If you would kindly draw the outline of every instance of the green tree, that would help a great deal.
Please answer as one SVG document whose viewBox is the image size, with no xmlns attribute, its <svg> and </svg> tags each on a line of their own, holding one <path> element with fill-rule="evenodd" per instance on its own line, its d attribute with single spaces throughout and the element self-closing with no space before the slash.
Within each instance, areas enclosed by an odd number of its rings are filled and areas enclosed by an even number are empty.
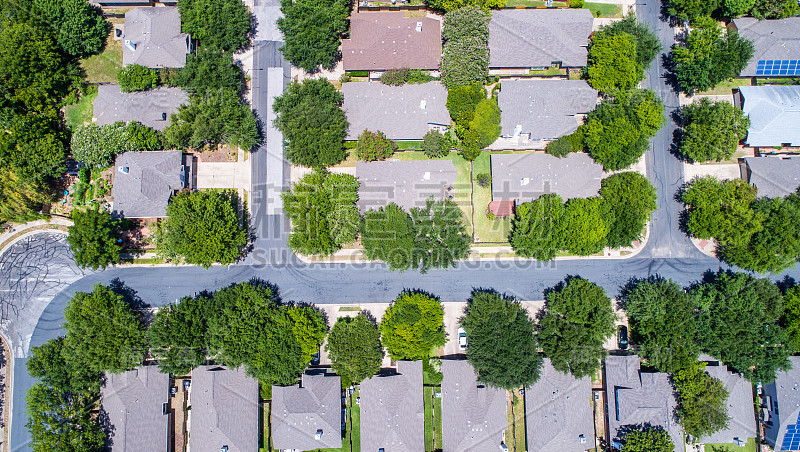
<svg viewBox="0 0 800 452">
<path fill-rule="evenodd" d="M 501 114 L 497 101 L 494 99 L 483 99 L 476 105 L 474 116 L 469 124 L 469 128 L 475 131 L 479 139 L 479 147 L 482 149 L 490 145 L 500 136 L 501 130 L 500 122 Z"/>
<path fill-rule="evenodd" d="M 681 198 L 688 210 L 687 228 L 693 237 L 701 239 L 709 239 L 714 238 L 720 243 L 734 246 L 748 243 L 753 234 L 763 229 L 764 214 L 750 208 L 756 197 L 756 189 L 743 180 L 737 179 L 720 181 L 713 177 L 707 176 L 693 180 L 681 194 Z"/>
<path fill-rule="evenodd" d="M 85 369 L 92 372 L 106 372 L 119 373 L 134 367 L 140 363 L 146 351 L 146 345 L 144 333 L 144 326 L 139 316 L 132 309 L 129 303 L 120 295 L 112 291 L 109 287 L 97 284 L 90 293 L 79 292 L 74 295 L 64 311 L 65 321 L 64 328 L 67 333 L 64 341 L 62 354 L 69 367 L 76 369 Z"/>
<path fill-rule="evenodd" d="M 720 271 L 709 281 L 692 289 L 699 299 L 699 321 L 700 343 L 703 351 L 720 360 L 752 382 L 768 383 L 774 380 L 777 371 L 787 369 L 789 365 L 788 357 L 791 351 L 787 345 L 789 340 L 779 321 L 782 314 L 782 295 L 777 287 L 768 279 L 757 279 L 747 274 Z"/>
<path fill-rule="evenodd" d="M 152 89 L 158 87 L 160 83 L 159 72 L 155 69 L 136 64 L 129 64 L 117 70 L 117 78 L 122 92 L 127 92 L 142 91 Z"/>
<path fill-rule="evenodd" d="M 448 155 L 452 146 L 449 137 L 446 136 L 435 130 L 431 130 L 425 134 L 421 147 L 426 156 L 430 158 L 440 158 Z"/>
<path fill-rule="evenodd" d="M 65 172 L 65 134 L 60 129 L 60 121 L 50 108 L 47 113 L 42 114 L 30 111 L 24 114 L 14 114 L 6 121 L 0 120 L 6 133 L 0 134 L 0 163 L 14 172 L 24 180 L 36 183 L 47 183 L 54 178 L 60 177 Z"/>
<path fill-rule="evenodd" d="M 383 344 L 393 360 L 412 360 L 427 359 L 435 349 L 445 345 L 446 339 L 443 321 L 444 311 L 441 302 L 435 297 L 419 291 L 403 291 L 391 304 L 385 313 L 379 327 Z"/>
<path fill-rule="evenodd" d="M 94 123 L 87 124 L 78 126 L 72 135 L 70 145 L 72 153 L 76 160 L 84 163 L 88 166 L 104 168 L 111 166 L 118 155 L 125 152 L 138 150 L 134 141 L 130 139 L 124 122 L 116 122 L 112 124 L 100 126 Z"/>
<path fill-rule="evenodd" d="M 91 5 L 85 0 L 28 0 L 20 2 L 15 2 L 19 8 L 24 8 L 30 13 L 29 17 L 35 25 L 49 29 L 50 34 L 54 37 L 59 48 L 66 54 L 73 58 L 82 58 L 99 53 L 105 42 L 108 33 L 107 29 L 108 25 L 102 16 L 100 9 Z"/>
<path fill-rule="evenodd" d="M 639 68 L 645 71 L 661 50 L 661 45 L 659 40 L 651 30 L 643 23 L 638 21 L 634 14 L 629 14 L 622 19 L 601 27 L 600 32 L 611 35 L 627 34 L 634 37 L 636 41 L 635 49 L 636 61 Z"/>
<path fill-rule="evenodd" d="M 281 11 L 284 17 L 277 19 L 277 26 L 284 36 L 285 45 L 280 49 L 285 58 L 294 65 L 310 73 L 318 72 L 320 68 L 331 69 L 335 66 L 337 59 L 340 55 L 339 49 L 342 36 L 349 30 L 350 2 L 343 0 L 281 0 Z"/>
<path fill-rule="evenodd" d="M 660 428 L 645 426 L 636 426 L 638 427 L 626 433 L 623 439 L 624 444 L 620 452 L 674 452 L 674 445 L 672 439 L 666 431 Z"/>
<path fill-rule="evenodd" d="M 51 200 L 51 195 L 47 186 L 22 179 L 14 172 L 4 168 L 0 165 L 0 207 L 0 221 L 7 222 L 23 223 L 42 217 L 39 213 L 42 204 Z"/>
<path fill-rule="evenodd" d="M 486 92 L 482 85 L 477 83 L 473 83 L 467 85 L 455 87 L 448 89 L 448 94 L 446 106 L 452 119 L 458 124 L 463 125 L 468 125 L 474 118 L 477 105 L 486 98 Z"/>
<path fill-rule="evenodd" d="M 725 17 L 735 18 L 744 15 L 748 13 L 756 3 L 756 0 L 722 0 L 722 12 Z"/>
<path fill-rule="evenodd" d="M 549 358 L 554 368 L 563 373 L 570 373 L 577 378 L 594 375 L 600 367 L 600 361 L 605 355 L 604 343 L 615 333 L 615 319 L 610 298 L 606 294 L 604 289 L 589 281 L 578 277 L 574 277 L 546 292 L 546 305 L 542 312 L 539 324 L 538 339 L 545 356 Z"/>
<path fill-rule="evenodd" d="M 227 265 L 234 262 L 241 256 L 243 248 L 247 243 L 247 225 L 240 224 L 238 212 L 238 197 L 235 193 L 215 191 L 180 192 L 172 198 L 166 209 L 167 219 L 160 224 L 156 232 L 156 250 L 159 255 L 171 261 L 182 261 L 188 264 L 199 265 L 208 268 L 213 262 Z"/>
<path fill-rule="evenodd" d="M 609 93 L 633 87 L 644 78 L 644 69 L 637 64 L 636 55 L 636 38 L 626 33 L 613 34 L 595 33 L 591 39 L 588 54 L 587 74 L 589 84 L 598 91 Z"/>
<path fill-rule="evenodd" d="M 161 134 L 156 130 L 142 124 L 137 121 L 129 121 L 125 127 L 125 133 L 130 143 L 137 150 L 144 151 L 159 150 L 164 148 L 161 140 Z"/>
<path fill-rule="evenodd" d="M 467 357 L 478 375 L 479 380 L 491 386 L 510 390 L 535 383 L 539 378 L 543 359 L 538 352 L 534 333 L 535 325 L 525 309 L 517 301 L 493 291 L 474 290 L 468 303 L 465 316 L 461 320 L 461 325 L 465 330 L 468 344 Z"/>
<path fill-rule="evenodd" d="M 433 9 L 446 12 L 455 10 L 469 6 L 479 7 L 485 10 L 492 9 L 500 9 L 504 8 L 506 4 L 506 0 L 425 0 L 426 5 Z"/>
<path fill-rule="evenodd" d="M 233 59 L 232 53 L 205 49 L 200 49 L 196 53 L 187 55 L 186 64 L 177 74 L 173 83 L 184 88 L 190 92 L 203 96 L 209 91 L 216 91 L 225 89 L 239 93 L 243 86 L 244 76 L 242 69 Z"/>
<path fill-rule="evenodd" d="M 622 299 L 629 320 L 631 343 L 638 345 L 638 353 L 648 366 L 661 372 L 674 373 L 695 363 L 700 353 L 698 342 L 697 322 L 695 315 L 696 303 L 694 297 L 688 294 L 675 282 L 655 275 L 645 279 L 632 281 L 623 292 Z"/>
<path fill-rule="evenodd" d="M 700 440 L 726 428 L 730 419 L 727 408 L 728 393 L 723 382 L 711 376 L 704 372 L 705 364 L 696 362 L 688 367 L 680 370 L 673 375 L 673 384 L 678 396 L 678 407 L 676 411 L 678 421 L 688 435 L 696 440 Z"/>
<path fill-rule="evenodd" d="M 560 158 L 567 156 L 570 153 L 575 151 L 569 139 L 565 137 L 560 137 L 553 141 L 548 143 L 545 150 L 547 154 Z"/>
<path fill-rule="evenodd" d="M 756 0 L 751 11 L 751 15 L 760 20 L 767 19 L 782 19 L 800 14 L 800 7 L 794 0 Z"/>
<path fill-rule="evenodd" d="M 292 164 L 315 168 L 332 166 L 344 160 L 347 154 L 344 148 L 344 140 L 347 134 L 348 124 L 342 107 L 343 97 L 327 79 L 307 79 L 300 83 L 294 82 L 289 85 L 283 94 L 274 100 L 273 109 L 277 116 L 274 123 L 276 128 L 283 134 L 286 157 Z"/>
<path fill-rule="evenodd" d="M 178 0 L 178 6 L 181 18 L 182 30 L 191 35 L 192 39 L 199 41 L 201 47 L 206 48 L 233 52 L 248 44 L 252 33 L 253 23 L 252 15 L 245 4 L 236 0 Z"/>
<path fill-rule="evenodd" d="M 443 54 L 440 62 L 441 80 L 446 87 L 451 88 L 484 81 L 488 75 L 489 57 L 488 39 L 490 14 L 477 6 L 467 6 L 444 14 L 442 28 L 442 38 L 444 42 Z M 504 0 L 488 0 L 501 2 Z"/>
<path fill-rule="evenodd" d="M 384 160 L 392 156 L 397 147 L 395 143 L 387 138 L 381 131 L 373 132 L 365 129 L 359 137 L 356 146 L 356 152 L 359 160 L 366 161 L 371 161 Z"/>
<path fill-rule="evenodd" d="M 608 243 L 608 236 L 614 221 L 614 215 L 609 204 L 599 197 L 591 198 L 576 198 L 570 199 L 566 202 L 563 219 L 563 229 L 568 232 L 564 236 L 564 243 L 565 249 L 574 254 L 583 255 L 589 255 L 601 252 Z"/>
<path fill-rule="evenodd" d="M 265 384 L 291 385 L 301 375 L 306 363 L 302 360 L 303 352 L 294 332 L 294 323 L 287 309 L 282 309 L 279 303 L 279 296 L 275 287 L 259 281 L 252 281 L 247 283 L 235 284 L 217 291 L 213 298 L 218 311 L 209 321 L 209 343 L 212 351 L 216 352 L 217 361 L 230 367 L 244 366 L 247 374 Z"/>
<path fill-rule="evenodd" d="M 209 335 L 208 326 L 210 319 L 216 314 L 216 307 L 211 296 L 204 293 L 194 297 L 184 297 L 178 304 L 169 304 L 159 309 L 148 329 L 147 334 L 152 354 L 158 358 L 158 365 L 161 372 L 176 375 L 186 375 L 193 369 L 205 363 L 209 348 Z"/>
<path fill-rule="evenodd" d="M 784 296 L 784 311 L 782 324 L 785 326 L 792 350 L 800 350 L 800 286 L 794 286 L 788 290 Z"/>
<path fill-rule="evenodd" d="M 343 386 L 358 383 L 377 374 L 380 370 L 383 353 L 379 332 L 376 323 L 363 312 L 355 317 L 339 317 L 333 327 L 327 341 L 325 349 L 331 362 L 331 367 L 342 379 Z"/>
<path fill-rule="evenodd" d="M 360 221 L 359 213 L 356 204 L 358 197 L 358 181 L 354 176 L 343 174 L 332 174 L 324 170 L 315 170 L 302 177 L 290 190 L 282 193 L 284 209 L 293 226 L 289 238 L 288 245 L 294 252 L 307 255 L 329 255 L 340 249 L 342 245 L 353 242 L 358 232 Z"/>
<path fill-rule="evenodd" d="M 722 101 L 714 102 L 707 98 L 702 98 L 700 100 L 682 108 L 681 113 L 684 125 L 679 151 L 684 156 L 694 161 L 719 161 L 729 159 L 737 149 L 739 141 L 745 137 L 751 122 L 741 109 L 728 102 Z"/>
<path fill-rule="evenodd" d="M 319 353 L 320 347 L 326 336 L 328 331 L 328 327 L 323 313 L 318 309 L 310 305 L 301 304 L 290 306 L 286 308 L 293 323 L 293 332 L 296 340 L 300 346 L 302 363 L 306 364 L 310 362 L 315 354 Z"/>
<path fill-rule="evenodd" d="M 360 238 L 364 248 L 364 256 L 370 260 L 381 260 L 387 263 L 390 270 L 397 271 L 402 271 L 414 268 L 418 261 L 415 237 L 416 233 L 411 216 L 394 203 L 390 204 L 377 210 L 371 210 L 366 212 L 361 223 Z"/>
<path fill-rule="evenodd" d="M 64 358 L 64 337 L 58 337 L 38 346 L 31 348 L 31 352 L 26 362 L 26 366 L 30 376 L 39 380 L 46 385 L 59 391 L 80 393 L 97 391 L 103 376 L 102 372 L 93 371 L 86 368 L 70 366 Z"/>
<path fill-rule="evenodd" d="M 30 388 L 26 396 L 28 420 L 26 425 L 31 435 L 31 447 L 34 452 L 71 452 L 75 451 L 98 452 L 105 450 L 106 436 L 93 412 L 94 407 L 98 399 L 97 394 L 81 393 L 66 393 L 45 384 L 39 383 Z"/>
<path fill-rule="evenodd" d="M 657 196 L 655 188 L 645 176 L 637 172 L 622 172 L 602 180 L 599 194 L 610 207 L 613 214 L 614 219 L 607 237 L 609 247 L 614 248 L 631 246 L 633 242 L 641 239 L 652 212 L 657 208 L 656 200 Z"/>
<path fill-rule="evenodd" d="M 564 226 L 565 204 L 558 194 L 546 194 L 531 202 L 524 203 L 516 207 L 512 225 L 510 240 L 513 249 L 520 257 L 534 258 L 541 261 L 548 261 L 554 259 L 557 253 L 565 247 L 566 233 Z"/>
<path fill-rule="evenodd" d="M 83 268 L 89 267 L 95 270 L 99 268 L 104 269 L 110 264 L 115 264 L 119 262 L 120 258 L 121 245 L 117 243 L 118 235 L 118 225 L 109 212 L 90 208 L 86 210 L 76 210 L 72 212 L 73 225 L 69 227 L 67 241 L 78 265 Z"/>
<path fill-rule="evenodd" d="M 203 95 L 192 95 L 189 104 L 180 106 L 177 113 L 173 113 L 170 117 L 170 125 L 163 131 L 167 144 L 171 147 L 182 149 L 190 148 L 199 149 L 207 146 L 213 149 L 222 144 L 243 149 L 249 151 L 261 143 L 261 138 L 257 120 L 251 108 L 242 102 L 236 91 L 226 88 L 218 90 L 206 90 Z"/>
<path fill-rule="evenodd" d="M 719 6 L 722 0 L 669 0 L 668 5 L 668 10 L 670 14 L 684 21 L 688 20 L 693 22 L 702 16 L 710 16 Z"/>
<path fill-rule="evenodd" d="M 462 210 L 456 203 L 448 199 L 436 201 L 429 197 L 424 208 L 412 208 L 410 212 L 416 235 L 415 243 L 416 255 L 419 260 L 417 268 L 421 273 L 425 273 L 432 268 L 444 268 L 455 267 L 455 262 L 464 259 L 469 255 L 472 238 L 467 232 Z"/>
</svg>

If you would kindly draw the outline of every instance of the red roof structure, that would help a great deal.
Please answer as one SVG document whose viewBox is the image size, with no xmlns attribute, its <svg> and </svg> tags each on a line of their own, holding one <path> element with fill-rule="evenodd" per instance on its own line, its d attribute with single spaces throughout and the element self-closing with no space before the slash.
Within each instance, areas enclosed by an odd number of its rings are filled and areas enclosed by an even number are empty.
<svg viewBox="0 0 800 452">
<path fill-rule="evenodd" d="M 489 210 L 494 216 L 499 217 L 507 217 L 513 215 L 515 206 L 515 200 L 503 200 L 501 201 L 491 201 L 489 204 Z"/>
</svg>

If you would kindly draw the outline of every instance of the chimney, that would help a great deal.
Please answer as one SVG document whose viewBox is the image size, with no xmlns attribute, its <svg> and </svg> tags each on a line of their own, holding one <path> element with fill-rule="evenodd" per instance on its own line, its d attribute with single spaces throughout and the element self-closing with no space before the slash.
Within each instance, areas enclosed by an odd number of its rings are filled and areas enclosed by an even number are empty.
<svg viewBox="0 0 800 452">
<path fill-rule="evenodd" d="M 135 51 L 136 49 L 136 44 L 132 42 L 129 40 L 125 40 L 124 42 L 127 47 L 132 51 Z"/>
</svg>

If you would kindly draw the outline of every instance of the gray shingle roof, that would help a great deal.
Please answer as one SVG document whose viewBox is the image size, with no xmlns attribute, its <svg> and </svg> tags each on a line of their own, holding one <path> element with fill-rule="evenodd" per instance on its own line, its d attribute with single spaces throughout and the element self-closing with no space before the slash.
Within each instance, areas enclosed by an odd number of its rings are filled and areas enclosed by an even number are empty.
<svg viewBox="0 0 800 452">
<path fill-rule="evenodd" d="M 355 140 L 365 129 L 383 132 L 387 138 L 394 140 L 420 140 L 431 129 L 431 125 L 446 126 L 450 125 L 450 116 L 446 107 L 447 91 L 441 83 L 435 82 L 420 84 L 408 84 L 396 87 L 374 82 L 350 82 L 342 84 L 342 91 L 344 98 L 344 108 L 349 125 L 347 140 Z"/>
<path fill-rule="evenodd" d="M 186 56 L 190 51 L 190 38 L 188 34 L 181 32 L 181 24 L 180 15 L 177 7 L 137 7 L 125 13 L 125 24 L 123 44 L 123 65 L 136 64 L 153 68 L 172 67 L 179 68 L 184 66 L 186 62 Z"/>
<path fill-rule="evenodd" d="M 259 397 L 258 384 L 256 380 L 246 376 L 242 369 L 231 370 L 218 366 L 200 366 L 191 372 L 191 408 L 189 448 L 193 451 L 218 451 L 223 446 L 228 446 L 228 452 L 252 452 L 258 450 L 259 431 L 258 406 Z"/>
<path fill-rule="evenodd" d="M 302 386 L 297 385 L 285 387 L 273 386 L 271 412 L 273 445 L 275 449 L 314 450 L 320 448 L 340 448 L 342 444 L 341 435 L 341 381 L 339 376 L 328 374 L 309 375 L 305 373 L 302 377 Z M 321 438 L 317 441 L 316 436 L 317 430 L 322 430 Z"/>
<path fill-rule="evenodd" d="M 163 404 L 169 402 L 169 376 L 159 372 L 157 366 L 144 366 L 119 374 L 106 374 L 105 386 L 101 390 L 101 406 L 108 415 L 112 430 L 110 434 L 113 452 L 132 452 L 167 449 L 169 415 L 163 415 Z"/>
<path fill-rule="evenodd" d="M 597 104 L 597 91 L 592 88 L 583 80 L 504 80 L 501 85 L 501 90 L 498 96 L 498 103 L 502 113 L 501 118 L 502 136 L 513 137 L 516 127 L 521 126 L 521 133 L 529 133 L 531 139 L 554 139 L 571 133 L 577 130 L 579 123 L 576 114 L 589 113 Z"/>
<path fill-rule="evenodd" d="M 587 63 L 587 48 L 590 35 L 592 31 L 593 19 L 591 12 L 587 9 L 533 9 L 521 10 L 508 9 L 493 11 L 489 27 L 490 68 L 524 68 L 550 66 L 553 62 L 561 62 L 563 67 L 584 67 Z"/>
<path fill-rule="evenodd" d="M 158 218 L 166 216 L 166 208 L 169 199 L 174 192 L 183 189 L 182 154 L 178 151 L 148 151 L 144 152 L 127 152 L 116 157 L 112 192 L 114 197 L 113 206 L 113 211 L 127 218 Z"/>
<path fill-rule="evenodd" d="M 766 442 L 774 447 L 781 448 L 788 425 L 797 425 L 800 412 L 800 357 L 796 356 L 789 357 L 791 365 L 790 370 L 777 373 L 776 380 L 772 383 L 764 385 L 763 393 L 767 406 L 762 410 L 768 413 L 768 417 L 764 421 Z"/>
<path fill-rule="evenodd" d="M 525 389 L 525 408 L 528 452 L 582 452 L 594 446 L 594 428 L 591 404 L 591 383 L 589 377 L 575 379 L 572 375 L 561 373 L 554 369 L 549 359 L 545 358 L 540 379 L 532 386 Z M 581 436 L 585 442 L 581 443 Z"/>
<path fill-rule="evenodd" d="M 729 393 L 728 402 L 728 414 L 730 418 L 727 428 L 713 434 L 707 438 L 703 438 L 701 442 L 706 443 L 734 443 L 735 438 L 745 441 L 749 438 L 756 438 L 756 429 L 753 399 L 753 389 L 751 383 L 738 374 L 729 372 L 725 365 L 707 365 L 705 370 L 709 375 L 722 381 Z"/>
<path fill-rule="evenodd" d="M 743 112 L 749 116 L 751 123 L 745 143 L 751 146 L 781 146 L 784 142 L 794 146 L 800 146 L 800 93 L 800 86 L 740 86 L 739 90 L 743 98 Z"/>
<path fill-rule="evenodd" d="M 733 21 L 740 35 L 754 42 L 754 55 L 740 75 L 744 77 L 757 76 L 756 68 L 758 60 L 795 60 L 800 59 L 800 35 L 798 31 L 800 27 L 800 17 L 792 17 L 776 20 L 760 20 L 750 17 L 742 17 Z"/>
<path fill-rule="evenodd" d="M 443 360 L 441 370 L 443 374 L 442 389 L 443 452 L 482 451 L 497 451 L 504 438 L 504 432 L 508 427 L 506 404 L 507 400 L 506 391 L 490 387 L 478 382 L 476 374 L 471 364 L 464 360 Z"/>
<path fill-rule="evenodd" d="M 619 437 L 619 431 L 621 427 L 645 424 L 662 427 L 671 437 L 677 451 L 683 451 L 683 432 L 673 416 L 677 401 L 667 373 L 647 373 L 641 371 L 639 357 L 635 355 L 630 356 L 608 356 L 605 361 L 606 389 L 608 404 L 608 419 L 611 441 Z"/>
<path fill-rule="evenodd" d="M 398 68 L 425 69 L 438 69 L 442 49 L 440 20 L 430 17 L 407 17 L 403 11 L 381 12 L 353 12 L 350 21 L 350 39 L 342 40 L 342 57 L 344 69 L 348 71 L 357 70 L 379 71 Z"/>
<path fill-rule="evenodd" d="M 398 375 L 388 376 L 374 376 L 360 384 L 360 408 L 361 450 L 375 452 L 382 448 L 386 452 L 418 452 L 424 450 L 424 419 L 422 369 L 422 361 L 398 361 L 397 366 Z"/>
<path fill-rule="evenodd" d="M 741 167 L 744 172 L 743 178 L 757 189 L 759 197 L 784 197 L 795 192 L 800 185 L 800 156 L 767 156 L 763 157 L 745 157 L 745 166 Z"/>
<path fill-rule="evenodd" d="M 416 207 L 424 207 L 427 199 L 431 197 L 437 200 L 445 199 L 450 192 L 446 190 L 455 183 L 457 174 L 456 169 L 451 160 L 427 160 L 419 161 L 357 162 L 356 173 L 360 184 L 358 206 L 362 212 L 395 203 L 406 210 Z"/>
<path fill-rule="evenodd" d="M 518 204 L 530 201 L 548 193 L 556 193 L 564 199 L 596 196 L 600 188 L 602 176 L 602 167 L 594 162 L 588 155 L 581 153 L 572 153 L 562 159 L 543 153 L 528 153 L 524 154 L 491 154 L 492 182 L 492 200 L 516 200 Z"/>
<path fill-rule="evenodd" d="M 188 102 L 188 95 L 179 88 L 160 88 L 148 91 L 125 93 L 121 92 L 119 85 L 99 85 L 98 94 L 93 103 L 94 116 L 98 125 L 112 124 L 117 121 L 127 122 L 132 121 L 137 121 L 156 130 L 162 130 L 169 125 L 169 115 L 176 112 L 179 106 Z M 165 112 L 167 120 L 163 119 Z"/>
</svg>

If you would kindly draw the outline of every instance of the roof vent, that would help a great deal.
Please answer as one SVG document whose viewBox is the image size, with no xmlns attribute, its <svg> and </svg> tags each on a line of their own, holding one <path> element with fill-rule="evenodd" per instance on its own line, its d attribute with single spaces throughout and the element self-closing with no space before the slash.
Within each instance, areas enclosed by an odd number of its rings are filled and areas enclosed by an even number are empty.
<svg viewBox="0 0 800 452">
<path fill-rule="evenodd" d="M 132 51 L 135 51 L 136 49 L 136 44 L 132 42 L 129 40 L 125 40 L 124 42 L 127 47 Z"/>
<path fill-rule="evenodd" d="M 322 429 L 318 429 L 315 434 L 315 440 L 319 440 L 318 441 L 322 439 L 323 431 Z"/>
<path fill-rule="evenodd" d="M 219 450 L 219 452 L 228 452 L 229 449 L 227 445 L 222 446 Z"/>
<path fill-rule="evenodd" d="M 166 112 L 162 112 L 162 116 L 161 114 L 162 121 L 166 121 L 167 119 L 167 114 Z"/>
<path fill-rule="evenodd" d="M 122 173 L 128 174 L 129 172 L 129 167 L 125 166 L 120 166 L 119 168 L 118 166 L 118 171 Z"/>
<path fill-rule="evenodd" d="M 520 184 L 523 186 L 525 186 L 529 184 L 530 180 L 529 178 L 523 178 L 520 180 Z"/>
<path fill-rule="evenodd" d="M 419 109 L 425 110 L 426 109 L 427 101 L 424 99 L 420 101 Z"/>
<path fill-rule="evenodd" d="M 581 444 L 585 444 L 587 440 L 586 439 L 585 435 L 581 434 L 580 436 L 579 434 L 579 441 Z"/>
<path fill-rule="evenodd" d="M 416 32 L 421 32 L 422 30 L 422 22 L 420 21 L 416 23 Z"/>
</svg>

